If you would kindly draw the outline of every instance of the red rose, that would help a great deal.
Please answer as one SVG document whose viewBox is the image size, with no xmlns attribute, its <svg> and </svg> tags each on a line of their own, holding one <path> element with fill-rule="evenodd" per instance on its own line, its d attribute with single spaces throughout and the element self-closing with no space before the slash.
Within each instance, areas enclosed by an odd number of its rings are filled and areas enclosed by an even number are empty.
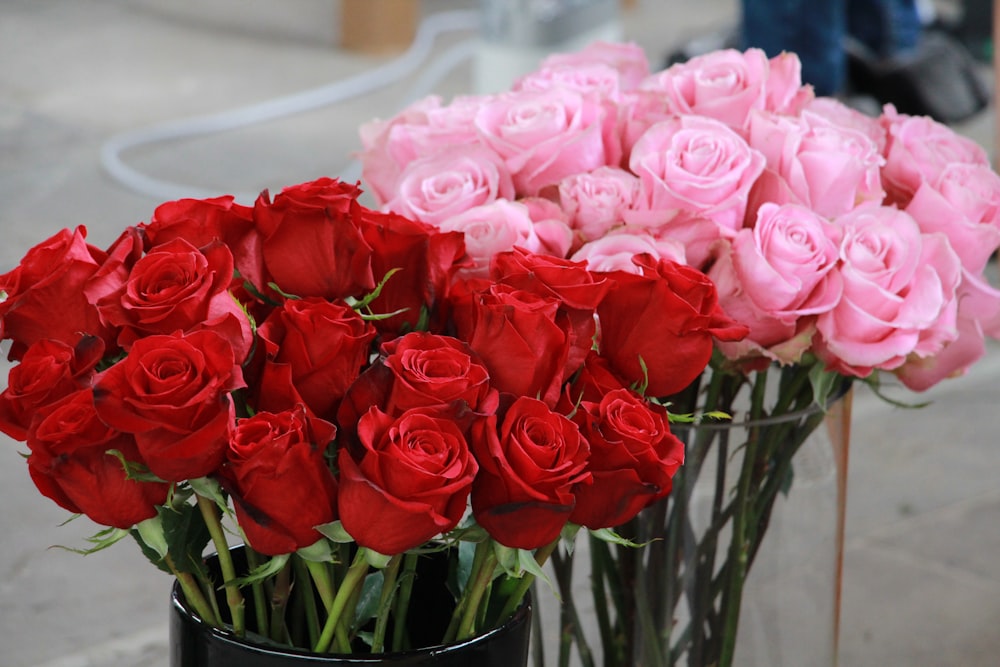
<svg viewBox="0 0 1000 667">
<path fill-rule="evenodd" d="M 235 418 L 234 407 L 229 392 L 244 386 L 243 376 L 228 342 L 213 332 L 199 331 L 188 334 L 158 335 L 137 340 L 125 358 L 98 376 L 94 389 L 96 410 L 101 419 L 118 430 L 135 434 L 139 450 L 151 471 L 162 479 L 175 482 L 205 476 L 215 471 L 223 459 Z"/>
<path fill-rule="evenodd" d="M 115 336 L 101 321 L 97 309 L 86 299 L 84 287 L 105 260 L 105 252 L 85 243 L 86 229 L 81 225 L 73 231 L 65 229 L 29 250 L 16 269 L 0 277 L 0 289 L 7 293 L 7 298 L 0 303 L 0 336 L 14 340 L 9 355 L 11 359 L 20 359 L 27 347 L 38 340 L 49 339 L 74 344 L 81 333 L 91 334 L 110 342 Z"/>
<path fill-rule="evenodd" d="M 280 309 L 275 309 L 257 330 L 267 355 L 260 381 L 255 383 L 257 408 L 262 410 L 281 411 L 301 400 L 319 417 L 333 416 L 340 400 L 357 377 L 368 360 L 370 344 L 377 332 L 355 311 L 346 305 L 315 298 L 298 300 L 287 300 Z"/>
<path fill-rule="evenodd" d="M 99 524 L 125 529 L 156 515 L 155 505 L 165 503 L 169 485 L 128 479 L 122 462 L 109 450 L 116 450 L 127 461 L 141 464 L 141 458 L 132 437 L 108 427 L 97 417 L 94 407 L 92 390 L 86 389 L 68 395 L 45 416 L 34 420 L 26 441 L 31 452 L 28 458 L 29 473 L 39 491 L 70 512 L 85 514 Z"/>
<path fill-rule="evenodd" d="M 705 370 L 713 350 L 713 336 L 725 341 L 739 340 L 749 333 L 748 328 L 727 317 L 719 306 L 714 284 L 700 271 L 666 259 L 658 261 L 637 257 L 634 261 L 643 268 L 642 276 L 616 270 L 608 275 L 616 282 L 608 296 L 598 308 L 600 323 L 600 351 L 615 372 L 630 382 L 639 383 L 648 378 L 647 395 L 666 396 L 681 391 Z M 644 374 L 642 363 L 649 375 Z"/>
<path fill-rule="evenodd" d="M 560 323 L 558 316 L 560 304 L 555 298 L 540 296 L 505 285 L 478 280 L 457 283 L 453 292 L 454 319 L 459 338 L 468 342 L 469 346 L 481 357 L 490 374 L 491 382 L 499 391 L 519 396 L 539 397 L 551 406 L 558 400 L 571 341 L 569 332 Z"/>
<path fill-rule="evenodd" d="M 590 476 L 586 469 L 589 447 L 576 425 L 564 416 L 553 412 L 542 401 L 521 396 L 504 413 L 478 421 L 473 425 L 473 449 L 481 468 L 473 486 L 472 507 L 476 520 L 497 541 L 511 548 L 533 549 L 554 541 L 568 520 L 575 504 L 574 487 L 588 482 Z"/>
<path fill-rule="evenodd" d="M 0 430 L 16 440 L 26 440 L 27 430 L 33 417 L 42 413 L 44 409 L 67 395 L 87 386 L 104 351 L 102 340 L 92 336 L 82 336 L 74 347 L 60 341 L 42 340 L 29 346 L 20 363 L 11 369 L 8 378 L 8 386 L 0 395 Z"/>
<path fill-rule="evenodd" d="M 267 555 L 287 554 L 312 544 L 322 537 L 314 527 L 336 520 L 336 482 L 323 453 L 336 434 L 335 425 L 309 415 L 304 406 L 300 406 L 280 413 L 259 412 L 252 417 L 239 421 L 230 441 L 223 477 L 233 483 L 226 485 L 232 494 L 238 522 L 251 546 L 257 551 Z"/>
<path fill-rule="evenodd" d="M 235 203 L 232 195 L 207 199 L 183 199 L 164 203 L 156 208 L 148 224 L 140 226 L 146 236 L 150 249 L 180 237 L 199 249 L 216 241 L 221 241 L 230 249 L 241 280 L 247 280 L 260 291 L 264 291 L 263 260 L 260 249 L 260 239 L 253 222 L 252 208 Z"/>
<path fill-rule="evenodd" d="M 569 335 L 569 352 L 561 380 L 566 381 L 580 368 L 593 346 L 593 341 L 596 331 L 595 310 L 607 293 L 610 285 L 602 274 L 594 274 L 586 269 L 586 262 L 576 262 L 552 256 L 532 254 L 518 247 L 512 251 L 496 254 L 491 263 L 491 276 L 494 280 L 521 290 L 556 299 L 560 303 L 557 317 L 561 326 Z"/>
<path fill-rule="evenodd" d="M 422 544 L 436 535 L 450 531 L 457 525 L 466 510 L 469 493 L 478 468 L 460 428 L 451 420 L 435 414 L 433 410 L 409 410 L 396 419 L 372 407 L 359 421 L 358 431 L 361 447 L 357 458 L 346 448 L 340 450 L 338 460 L 340 471 L 339 512 L 344 529 L 362 546 L 386 555 L 396 555 Z"/>
<path fill-rule="evenodd" d="M 373 250 L 371 262 L 374 279 L 379 283 L 392 269 L 399 269 L 384 285 L 379 296 L 369 305 L 374 314 L 386 314 L 404 310 L 399 315 L 375 321 L 374 326 L 385 335 L 396 335 L 417 329 L 422 319 L 429 319 L 433 330 L 441 319 L 440 311 L 453 277 L 465 255 L 464 235 L 457 232 L 441 232 L 436 227 L 391 213 L 381 213 L 358 206 L 354 215 L 360 222 L 364 239 Z"/>
<path fill-rule="evenodd" d="M 576 504 L 569 521 L 594 529 L 607 528 L 622 525 L 651 503 L 667 495 L 672 488 L 672 477 L 684 459 L 684 445 L 670 432 L 667 414 L 663 408 L 649 403 L 630 390 L 620 389 L 609 393 L 598 403 L 582 402 L 573 417 L 590 446 L 588 470 L 593 475 L 593 483 L 576 488 Z"/>
<path fill-rule="evenodd" d="M 285 188 L 270 202 L 265 191 L 254 205 L 253 218 L 260 234 L 265 271 L 283 292 L 301 297 L 316 296 L 333 299 L 362 295 L 375 287 L 371 266 L 372 250 L 364 239 L 352 213 L 360 192 L 359 188 L 328 178 L 322 178 L 315 181 Z"/>
<path fill-rule="evenodd" d="M 465 424 L 474 416 L 493 414 L 498 406 L 498 392 L 490 385 L 490 373 L 469 346 L 456 338 L 422 332 L 414 332 L 383 344 L 381 360 L 365 371 L 349 391 L 338 415 L 338 422 L 351 433 L 360 416 L 373 406 L 392 416 L 398 416 L 408 410 L 416 408 L 433 408 Z"/>
<path fill-rule="evenodd" d="M 233 259 L 228 247 L 217 241 L 199 249 L 183 239 L 177 238 L 154 248 L 132 266 L 131 271 L 116 285 L 107 280 L 102 286 L 107 291 L 101 294 L 90 291 L 105 322 L 121 329 L 118 341 L 126 349 L 137 339 L 147 335 L 206 329 L 212 330 L 229 340 L 240 362 L 248 355 L 252 339 L 249 320 L 228 290 L 233 276 Z"/>
</svg>

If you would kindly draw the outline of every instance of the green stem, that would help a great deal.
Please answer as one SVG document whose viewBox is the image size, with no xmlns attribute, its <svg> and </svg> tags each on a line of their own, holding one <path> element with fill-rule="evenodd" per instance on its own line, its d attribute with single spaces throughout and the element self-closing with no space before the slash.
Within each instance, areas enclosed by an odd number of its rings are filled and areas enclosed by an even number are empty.
<svg viewBox="0 0 1000 667">
<path fill-rule="evenodd" d="M 731 569 L 727 588 L 724 592 L 724 620 L 721 638 L 722 644 L 718 663 L 720 667 L 730 667 L 733 661 L 742 595 L 747 570 L 749 555 L 749 520 L 752 509 L 752 499 L 750 495 L 750 488 L 756 465 L 759 442 L 759 433 L 757 429 L 752 429 L 745 447 L 743 463 L 737 485 L 729 558 Z M 759 372 L 752 388 L 750 420 L 757 419 L 762 412 L 767 376 L 766 372 Z"/>
<path fill-rule="evenodd" d="M 227 602 L 230 612 L 233 631 L 237 636 L 244 636 L 245 632 L 244 613 L 244 599 L 238 585 L 234 583 L 237 577 L 235 569 L 221 522 L 218 508 L 213 500 L 196 494 L 198 505 L 216 549 L 219 564 L 223 576 Z"/>
<path fill-rule="evenodd" d="M 524 597 L 535 581 L 536 575 L 529 573 L 525 573 L 518 581 L 517 585 L 509 595 L 503 608 L 498 618 L 498 623 L 504 622 L 507 618 L 511 617 L 520 605 Z M 559 538 L 535 551 L 534 557 L 540 568 L 546 563 L 558 545 Z"/>
<path fill-rule="evenodd" d="M 165 562 L 179 583 L 184 594 L 185 600 L 205 622 L 217 628 L 222 628 L 221 624 L 211 605 L 203 594 L 195 578 L 191 573 L 178 571 L 169 555 L 165 556 Z"/>
<path fill-rule="evenodd" d="M 313 649 L 313 653 L 324 653 L 328 651 L 333 640 L 336 628 L 339 623 L 348 601 L 353 595 L 355 589 L 359 587 L 363 581 L 368 569 L 364 548 L 359 548 L 349 569 L 335 596 L 330 612 L 319 639 L 315 644 Z"/>
<path fill-rule="evenodd" d="M 276 574 L 271 599 L 271 619 L 270 626 L 271 630 L 270 637 L 274 642 L 291 642 L 285 619 L 285 613 L 291 591 L 291 572 L 292 564 L 289 562 Z"/>
<path fill-rule="evenodd" d="M 475 560 L 480 559 L 480 550 L 486 553 L 481 559 L 480 565 L 463 596 L 467 598 L 457 633 L 456 639 L 460 641 L 473 637 L 477 630 L 475 621 L 479 612 L 480 605 L 488 588 L 492 581 L 497 562 L 492 540 L 485 540 L 477 545 Z"/>
<path fill-rule="evenodd" d="M 391 558 L 388 564 L 383 571 L 383 583 L 373 637 L 371 653 L 381 653 L 384 649 L 384 642 L 388 621 L 389 614 L 396 589 L 397 579 L 403 558 L 399 553 Z"/>
<path fill-rule="evenodd" d="M 305 585 L 298 585 L 294 588 L 301 600 L 305 619 L 305 623 L 308 634 L 308 642 L 310 646 L 316 643 L 320 634 L 319 625 L 319 615 L 312 587 Z M 310 579 L 311 568 L 307 567 L 310 563 L 299 557 L 293 557 L 296 581 L 304 583 Z"/>
<path fill-rule="evenodd" d="M 402 569 L 402 579 L 399 592 L 396 598 L 392 646 L 393 651 L 400 651 L 405 649 L 407 615 L 415 577 L 415 572 L 419 557 L 417 553 L 405 553 Z"/>
<path fill-rule="evenodd" d="M 552 554 L 553 569 L 556 573 L 558 587 L 562 598 L 561 609 L 561 630 L 560 665 L 568 665 L 570 645 L 575 641 L 581 664 L 585 667 L 594 667 L 594 661 L 592 653 L 583 631 L 583 627 L 572 594 L 572 556 L 564 560 L 558 552 Z"/>
<path fill-rule="evenodd" d="M 254 581 L 251 585 L 253 593 L 254 609 L 257 633 L 263 636 L 269 636 L 269 631 L 267 609 L 264 584 L 260 581 Z M 244 550 L 247 559 L 249 572 L 257 569 L 260 563 L 260 560 L 257 553 L 246 544 Z"/>
</svg>

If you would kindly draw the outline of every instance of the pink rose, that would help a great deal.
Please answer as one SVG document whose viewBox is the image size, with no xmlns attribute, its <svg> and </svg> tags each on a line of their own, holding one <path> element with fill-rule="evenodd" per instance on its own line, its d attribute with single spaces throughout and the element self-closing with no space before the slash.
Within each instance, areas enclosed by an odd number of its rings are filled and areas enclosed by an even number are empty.
<svg viewBox="0 0 1000 667">
<path fill-rule="evenodd" d="M 922 182 L 905 210 L 915 218 L 924 233 L 941 232 L 947 236 L 952 247 L 958 254 L 966 270 L 977 273 L 982 271 L 989 259 L 1000 245 L 1000 178 L 988 165 L 956 163 L 944 168 L 935 183 Z"/>
<path fill-rule="evenodd" d="M 629 90 L 636 88 L 649 74 L 649 63 L 642 48 L 634 43 L 614 43 L 602 41 L 595 41 L 579 51 L 572 53 L 560 53 L 547 56 L 540 65 L 540 69 L 577 69 L 596 64 L 611 67 L 617 72 L 622 89 Z"/>
<path fill-rule="evenodd" d="M 890 105 L 885 108 L 881 121 L 887 132 L 886 161 L 882 175 L 888 193 L 899 205 L 904 206 L 924 181 L 935 182 L 947 166 L 955 163 L 989 165 L 989 160 L 985 150 L 973 140 L 958 134 L 946 126 L 925 116 L 910 116 L 899 113 Z"/>
<path fill-rule="evenodd" d="M 475 126 L 483 142 L 503 158 L 512 174 L 517 192 L 522 195 L 536 195 L 544 187 L 557 184 L 568 175 L 616 162 L 621 154 L 614 127 L 615 120 L 599 102 L 587 95 L 561 88 L 542 91 L 527 91 L 506 93 L 483 105 L 475 118 Z"/>
<path fill-rule="evenodd" d="M 923 234 L 911 216 L 892 207 L 870 205 L 859 208 L 837 219 L 844 232 L 840 252 L 844 290 L 842 299 L 833 309 L 819 315 L 817 326 L 820 337 L 816 351 L 829 367 L 840 372 L 863 377 L 876 368 L 890 370 L 900 367 L 911 353 L 923 356 L 936 354 L 943 345 L 956 338 L 956 292 L 961 276 L 961 263 L 942 234 Z"/>
<path fill-rule="evenodd" d="M 516 245 L 535 253 L 542 248 L 527 207 L 522 204 L 506 200 L 498 200 L 489 204 L 475 207 L 442 222 L 440 227 L 444 232 L 455 231 L 464 233 L 467 254 L 474 264 L 458 271 L 458 277 L 485 277 L 488 271 L 490 259 L 498 252 L 509 250 Z"/>
<path fill-rule="evenodd" d="M 760 207 L 755 227 L 740 230 L 708 273 L 718 289 L 720 305 L 727 314 L 750 327 L 750 334 L 744 341 L 720 343 L 720 348 L 729 358 L 740 358 L 760 353 L 783 362 L 796 362 L 811 343 L 812 316 L 832 309 L 839 301 L 842 291 L 842 282 L 838 271 L 840 232 L 838 227 L 804 206 L 765 204 Z"/>
<path fill-rule="evenodd" d="M 822 216 L 833 217 L 848 212 L 863 202 L 882 202 L 883 194 L 879 172 L 882 162 L 876 143 L 862 132 L 832 122 L 808 111 L 796 118 L 762 113 L 752 115 L 750 126 L 750 145 L 759 150 L 766 156 L 768 169 L 754 198 L 783 203 L 790 201 L 803 204 Z"/>
<path fill-rule="evenodd" d="M 1000 337 L 1000 292 L 981 279 L 967 274 L 958 289 L 957 338 L 947 344 L 936 354 L 920 356 L 916 354 L 910 355 L 905 364 L 894 371 L 904 385 L 912 390 L 921 391 L 928 389 L 943 379 L 962 375 L 968 368 L 985 354 L 984 336 Z"/>
<path fill-rule="evenodd" d="M 810 113 L 824 118 L 834 124 L 861 132 L 870 138 L 876 145 L 881 154 L 884 150 L 886 143 L 886 132 L 877 118 L 870 117 L 850 107 L 833 97 L 819 97 L 813 99 L 805 106 L 804 110 Z"/>
<path fill-rule="evenodd" d="M 621 94 L 621 85 L 618 71 L 605 63 L 596 63 L 567 64 L 545 66 L 518 79 L 511 89 L 517 91 L 531 91 L 536 92 L 559 88 L 563 88 L 594 96 L 599 99 L 618 100 Z"/>
<path fill-rule="evenodd" d="M 451 146 L 411 162 L 403 169 L 394 195 L 384 206 L 388 210 L 420 221 L 436 225 L 449 218 L 476 206 L 489 203 L 499 198 L 510 199 L 514 197 L 513 182 L 501 159 L 492 151 L 478 144 L 459 146 Z"/>
<path fill-rule="evenodd" d="M 720 121 L 696 116 L 680 116 L 655 124 L 645 132 L 632 149 L 628 167 L 641 179 L 641 192 L 637 205 L 640 215 L 645 214 L 651 227 L 669 222 L 674 218 L 706 218 L 719 226 L 724 235 L 730 235 L 743 225 L 750 190 L 763 170 L 765 162 L 764 155 L 750 147 L 742 137 Z"/>
<path fill-rule="evenodd" d="M 430 96 L 414 103 L 389 120 L 374 120 L 362 125 L 359 132 L 363 148 L 361 155 L 363 178 L 379 206 L 394 197 L 401 172 L 405 166 L 417 159 L 452 145 L 468 145 L 477 141 L 472 119 L 476 111 L 487 98 L 473 97 L 457 97 L 448 106 L 442 106 L 440 97 Z"/>
<path fill-rule="evenodd" d="M 586 262 L 589 271 L 600 272 L 623 271 L 637 275 L 642 275 L 642 267 L 633 263 L 632 258 L 637 255 L 648 254 L 657 260 L 667 259 L 681 264 L 685 263 L 685 248 L 683 244 L 671 239 L 658 239 L 644 231 L 624 228 L 584 244 L 571 258 L 574 262 Z"/>
<path fill-rule="evenodd" d="M 571 175 L 559 183 L 559 200 L 569 219 L 570 226 L 580 234 L 584 241 L 592 241 L 605 235 L 614 227 L 624 224 L 624 212 L 634 207 L 640 188 L 640 181 L 636 176 L 621 168 L 610 166 L 602 166 L 595 170 Z"/>
<path fill-rule="evenodd" d="M 752 109 L 766 109 L 770 100 L 781 111 L 787 111 L 801 87 L 800 72 L 796 57 L 785 57 L 776 68 L 778 76 L 773 83 L 775 90 L 769 92 L 770 62 L 761 49 L 750 49 L 744 52 L 728 49 L 712 52 L 675 65 L 649 78 L 641 84 L 640 89 L 663 95 L 670 110 L 679 115 L 697 115 L 716 119 L 737 130 L 745 129 Z"/>
<path fill-rule="evenodd" d="M 573 231 L 568 224 L 566 212 L 557 204 L 551 200 L 540 197 L 525 197 L 517 201 L 526 207 L 534 226 L 535 233 L 538 238 L 539 246 L 537 252 L 558 257 L 564 257 L 568 255 L 574 240 Z"/>
</svg>

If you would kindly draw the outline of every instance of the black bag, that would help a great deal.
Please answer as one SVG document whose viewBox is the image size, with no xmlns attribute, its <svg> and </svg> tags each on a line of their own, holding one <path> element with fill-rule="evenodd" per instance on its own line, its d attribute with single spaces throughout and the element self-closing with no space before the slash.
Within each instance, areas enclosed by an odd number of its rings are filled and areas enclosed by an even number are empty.
<svg viewBox="0 0 1000 667">
<path fill-rule="evenodd" d="M 979 72 L 977 63 L 961 42 L 946 33 L 935 30 L 925 30 L 915 52 L 904 57 L 879 60 L 854 42 L 847 45 L 850 83 L 855 92 L 874 96 L 881 104 L 892 103 L 899 112 L 914 115 L 926 115 L 946 124 L 961 122 L 980 112 L 990 103 L 990 93 Z"/>
</svg>

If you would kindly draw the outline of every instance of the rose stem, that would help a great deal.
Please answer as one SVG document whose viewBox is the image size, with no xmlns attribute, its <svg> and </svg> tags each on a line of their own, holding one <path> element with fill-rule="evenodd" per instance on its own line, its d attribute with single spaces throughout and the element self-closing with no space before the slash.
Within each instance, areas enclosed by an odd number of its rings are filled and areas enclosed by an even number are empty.
<svg viewBox="0 0 1000 667">
<path fill-rule="evenodd" d="M 490 539 L 477 544 L 475 550 L 467 584 L 453 612 L 451 620 L 442 642 L 446 644 L 455 641 L 465 610 L 469 604 L 470 590 L 474 581 L 478 578 L 478 574 L 484 563 L 488 551 L 492 551 L 492 544 Z"/>
<path fill-rule="evenodd" d="M 392 647 L 393 651 L 399 651 L 405 649 L 404 642 L 406 635 L 406 628 L 407 614 L 415 576 L 415 572 L 419 556 L 415 553 L 405 553 L 403 567 L 403 575 L 399 592 L 396 599 L 394 614 L 395 621 L 394 625 Z"/>
<path fill-rule="evenodd" d="M 235 569 L 226 539 L 221 524 L 218 509 L 214 501 L 196 494 L 198 505 L 204 518 L 217 552 L 218 561 L 223 575 L 226 592 L 227 602 L 231 613 L 233 630 L 237 636 L 245 635 L 244 612 L 244 600 L 239 588 L 235 583 L 236 577 Z"/>
<path fill-rule="evenodd" d="M 384 649 L 384 641 L 389 614 L 396 589 L 397 579 L 403 558 L 400 553 L 391 558 L 388 564 L 383 571 L 383 582 L 371 651 L 373 653 L 381 653 Z"/>
<path fill-rule="evenodd" d="M 290 561 L 277 573 L 271 599 L 271 639 L 277 642 L 287 641 L 292 644 L 284 618 L 291 590 L 291 565 Z"/>
<path fill-rule="evenodd" d="M 219 619 L 203 594 L 194 577 L 191 573 L 178 571 L 169 555 L 166 555 L 165 562 L 181 586 L 186 602 L 192 606 L 197 614 L 207 623 L 215 627 L 221 627 Z"/>
<path fill-rule="evenodd" d="M 493 579 L 493 574 L 497 564 L 497 560 L 493 546 L 492 540 L 487 540 L 477 545 L 477 557 L 479 549 L 484 549 L 486 553 L 474 580 L 470 583 L 472 587 L 458 630 L 457 639 L 462 640 L 472 637 L 476 633 L 475 620 L 479 611 L 479 607 L 486 591 Z"/>
<path fill-rule="evenodd" d="M 721 653 L 718 664 L 721 667 L 729 667 L 732 663 L 744 581 L 746 576 L 749 555 L 748 532 L 748 514 L 752 511 L 749 491 L 756 462 L 757 452 L 760 443 L 758 434 L 753 429 L 746 442 L 743 465 L 737 485 L 736 510 L 734 515 L 729 557 L 732 568 L 729 575 L 728 587 L 723 597 L 726 605 L 723 629 L 721 636 Z M 750 418 L 755 421 L 761 414 L 766 383 L 766 371 L 758 374 L 753 386 Z"/>
<path fill-rule="evenodd" d="M 364 548 L 359 548 L 349 569 L 335 596 L 330 612 L 319 639 L 314 646 L 313 653 L 323 653 L 327 652 L 333 639 L 337 625 L 348 601 L 352 596 L 355 588 L 359 586 L 367 573 L 368 567 Z"/>
<path fill-rule="evenodd" d="M 313 645 L 318 639 L 320 634 L 319 625 L 319 616 L 312 588 L 302 584 L 302 589 L 299 596 L 301 600 L 307 628 L 309 645 Z M 306 565 L 303 559 L 295 557 L 294 564 L 296 580 L 304 582 L 309 578 L 309 573 Z"/>
<path fill-rule="evenodd" d="M 269 636 L 268 620 L 266 610 L 264 586 L 262 582 L 258 581 L 254 581 L 251 585 L 254 595 L 254 608 L 258 634 L 265 636 Z M 258 554 L 247 545 L 244 549 L 245 554 L 247 558 L 249 571 L 253 572 L 259 566 L 259 562 Z"/>
<path fill-rule="evenodd" d="M 535 580 L 536 576 L 530 573 L 525 573 L 518 581 L 517 585 L 509 595 L 505 604 L 498 618 L 498 623 L 501 623 L 514 614 L 529 589 Z M 540 568 L 544 565 L 558 545 L 559 538 L 535 551 L 534 557 Z"/>
</svg>

